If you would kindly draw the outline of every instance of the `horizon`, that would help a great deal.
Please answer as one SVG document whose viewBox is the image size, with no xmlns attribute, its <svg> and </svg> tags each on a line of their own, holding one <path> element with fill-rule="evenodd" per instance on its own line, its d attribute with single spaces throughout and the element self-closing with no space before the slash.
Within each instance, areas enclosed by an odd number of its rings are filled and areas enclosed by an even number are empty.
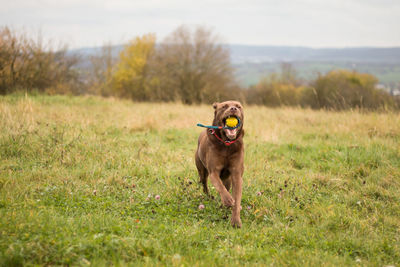
<svg viewBox="0 0 400 267">
<path fill-rule="evenodd" d="M 396 46 L 357 46 L 335 47 L 315 47 L 309 46 L 287 45 L 280 45 L 258 44 L 253 44 L 231 43 L 217 43 L 218 45 L 227 46 L 237 46 L 258 47 L 270 47 L 291 48 L 303 48 L 316 50 L 329 49 L 339 49 L 337 50 L 346 49 L 396 49 L 400 48 L 400 45 Z M 106 45 L 108 45 L 109 44 L 105 44 L 101 45 L 87 46 L 71 48 L 70 50 L 91 49 L 97 48 L 101 48 Z M 124 43 L 119 43 L 111 44 L 111 46 L 126 46 L 128 41 Z M 159 43 L 161 42 L 157 42 L 155 43 Z"/>
</svg>

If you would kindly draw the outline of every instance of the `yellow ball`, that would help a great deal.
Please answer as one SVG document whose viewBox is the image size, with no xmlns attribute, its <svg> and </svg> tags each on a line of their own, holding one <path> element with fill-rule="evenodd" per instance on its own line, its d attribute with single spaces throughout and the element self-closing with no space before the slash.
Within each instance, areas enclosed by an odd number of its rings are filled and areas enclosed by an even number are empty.
<svg viewBox="0 0 400 267">
<path fill-rule="evenodd" d="M 237 126 L 238 122 L 238 119 L 235 117 L 230 117 L 226 119 L 226 126 L 231 127 L 232 127 L 232 128 Z"/>
</svg>

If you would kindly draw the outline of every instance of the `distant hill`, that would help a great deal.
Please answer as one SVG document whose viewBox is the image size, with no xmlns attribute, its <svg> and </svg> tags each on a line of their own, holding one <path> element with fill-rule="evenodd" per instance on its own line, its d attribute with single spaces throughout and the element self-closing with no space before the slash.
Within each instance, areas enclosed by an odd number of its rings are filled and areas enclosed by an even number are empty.
<svg viewBox="0 0 400 267">
<path fill-rule="evenodd" d="M 320 74 L 324 74 L 332 70 L 342 69 L 349 70 L 354 70 L 358 72 L 371 74 L 377 77 L 380 83 L 389 89 L 400 88 L 400 63 L 358 62 L 333 62 L 323 61 L 319 62 L 315 61 L 293 61 L 291 63 L 297 74 L 298 78 L 308 81 L 315 79 Z M 238 63 L 233 65 L 235 69 L 236 78 L 241 85 L 247 86 L 256 84 L 262 77 L 266 77 L 270 74 L 280 72 L 281 68 L 281 62 L 262 62 L 258 63 Z"/>
<path fill-rule="evenodd" d="M 281 46 L 265 46 L 243 45 L 232 44 L 234 45 L 225 45 L 231 51 L 231 60 L 235 68 L 238 81 L 245 86 L 251 85 L 257 83 L 260 78 L 274 72 L 279 71 L 281 62 L 291 62 L 297 71 L 300 78 L 308 80 L 313 78 L 319 73 L 325 73 L 334 69 L 349 69 L 372 74 L 378 77 L 381 83 L 391 87 L 399 87 L 400 81 L 400 47 L 385 48 L 373 47 L 337 48 L 317 48 Z M 90 47 L 72 50 L 69 53 L 79 54 L 83 57 L 83 61 L 80 67 L 85 68 L 90 63 L 86 60 L 89 56 L 98 54 L 102 51 L 100 47 Z M 113 55 L 118 56 L 119 52 L 123 49 L 123 45 L 113 46 Z"/>
<path fill-rule="evenodd" d="M 231 59 L 234 64 L 239 63 L 281 62 L 301 61 L 320 62 L 353 62 L 396 63 L 400 63 L 400 47 L 386 48 L 366 47 L 344 48 L 315 48 L 301 47 L 279 46 L 264 46 L 242 45 L 237 45 L 223 45 L 230 49 L 231 53 Z M 93 55 L 97 54 L 101 51 L 101 47 L 89 47 L 72 50 L 71 52 L 83 55 Z M 112 52 L 116 55 L 122 50 L 123 45 L 115 45 Z"/>
<path fill-rule="evenodd" d="M 356 63 L 361 62 L 388 63 L 400 63 L 400 47 L 386 48 L 363 47 L 349 48 L 320 48 L 316 49 L 312 48 L 304 47 L 272 46 L 259 46 L 237 45 L 230 45 L 231 55 L 233 63 L 242 63 L 279 62 L 285 61 L 288 62 L 296 61 L 309 62 L 352 62 Z"/>
</svg>

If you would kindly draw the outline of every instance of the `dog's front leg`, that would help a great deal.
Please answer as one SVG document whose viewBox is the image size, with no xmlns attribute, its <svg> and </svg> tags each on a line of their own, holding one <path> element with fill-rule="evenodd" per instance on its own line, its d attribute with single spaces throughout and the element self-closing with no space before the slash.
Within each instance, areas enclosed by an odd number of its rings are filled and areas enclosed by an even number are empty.
<svg viewBox="0 0 400 267">
<path fill-rule="evenodd" d="M 242 194 L 242 184 L 243 182 L 241 173 L 238 171 L 234 171 L 232 174 L 233 195 L 235 203 L 232 210 L 231 224 L 234 227 L 240 228 L 242 225 L 240 217 L 241 202 Z"/>
<path fill-rule="evenodd" d="M 210 178 L 211 182 L 216 189 L 219 194 L 220 194 L 221 200 L 224 206 L 230 207 L 234 206 L 235 201 L 234 200 L 230 194 L 226 189 L 221 180 L 219 176 L 219 172 L 215 171 L 213 171 L 212 173 L 211 171 Z"/>
</svg>

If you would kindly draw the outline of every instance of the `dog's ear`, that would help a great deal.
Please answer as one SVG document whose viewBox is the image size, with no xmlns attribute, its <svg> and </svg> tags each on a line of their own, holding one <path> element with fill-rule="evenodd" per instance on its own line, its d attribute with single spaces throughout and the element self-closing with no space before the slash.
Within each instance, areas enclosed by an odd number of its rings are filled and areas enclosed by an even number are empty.
<svg viewBox="0 0 400 267">
<path fill-rule="evenodd" d="M 214 102 L 213 104 L 213 108 L 216 109 L 217 109 L 217 107 L 219 103 L 218 102 Z"/>
</svg>

